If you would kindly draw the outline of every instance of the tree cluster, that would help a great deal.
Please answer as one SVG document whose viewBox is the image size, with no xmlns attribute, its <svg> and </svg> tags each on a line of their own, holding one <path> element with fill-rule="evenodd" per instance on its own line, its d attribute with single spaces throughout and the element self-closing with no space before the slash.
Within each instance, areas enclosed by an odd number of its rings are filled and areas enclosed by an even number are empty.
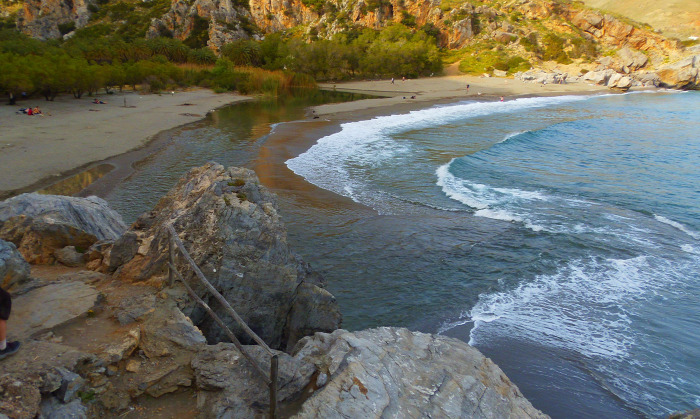
<svg viewBox="0 0 700 419">
<path fill-rule="evenodd" d="M 317 80 L 341 80 L 354 78 L 401 77 L 416 77 L 439 73 L 442 69 L 442 60 L 434 38 L 423 31 L 409 28 L 401 24 L 395 24 L 380 30 L 375 30 L 367 28 L 339 33 L 329 40 L 321 39 L 311 42 L 306 42 L 299 38 L 287 38 L 278 33 L 267 35 L 262 41 L 246 40 L 237 41 L 226 45 L 222 48 L 222 55 L 237 65 L 255 66 L 270 70 L 287 70 L 308 75 Z"/>
<path fill-rule="evenodd" d="M 70 93 L 78 99 L 85 94 L 91 95 L 102 88 L 107 92 L 129 86 L 157 92 L 162 90 L 194 85 L 208 87 L 218 91 L 237 90 L 245 93 L 268 92 L 276 94 L 292 88 L 296 85 L 315 86 L 313 79 L 288 72 L 275 72 L 236 67 L 227 59 L 218 59 L 211 50 L 204 48 L 192 49 L 178 40 L 163 38 L 127 42 L 118 37 L 94 35 L 100 31 L 100 27 L 92 27 L 67 41 L 52 41 L 44 42 L 32 39 L 13 31 L 0 31 L 0 92 L 16 97 L 23 93 L 43 95 L 47 100 L 52 100 L 60 93 Z"/>
</svg>

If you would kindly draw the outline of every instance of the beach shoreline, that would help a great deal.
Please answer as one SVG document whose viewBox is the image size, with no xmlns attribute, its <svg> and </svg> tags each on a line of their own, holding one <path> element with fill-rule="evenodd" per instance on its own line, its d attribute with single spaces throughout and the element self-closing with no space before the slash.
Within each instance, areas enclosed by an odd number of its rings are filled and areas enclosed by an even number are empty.
<svg viewBox="0 0 700 419">
<path fill-rule="evenodd" d="M 54 102 L 39 100 L 24 100 L 13 106 L 0 106 L 0 128 L 2 135 L 0 146 L 0 199 L 24 192 L 38 190 L 124 154 L 145 148 L 165 132 L 204 119 L 207 113 L 220 107 L 253 98 L 231 93 L 218 94 L 208 89 L 194 89 L 160 94 L 141 94 L 137 92 L 127 92 L 96 96 L 105 103 L 93 103 L 93 97 L 74 98 L 70 95 L 58 96 Z M 30 116 L 16 113 L 20 108 L 39 105 L 45 116 Z"/>
<path fill-rule="evenodd" d="M 202 121 L 208 111 L 253 98 L 232 94 L 216 94 L 204 88 L 170 94 L 141 95 L 133 92 L 99 96 L 108 104 L 91 104 L 91 98 L 76 100 L 69 96 L 57 98 L 56 102 L 45 102 L 51 116 L 40 117 L 15 115 L 15 107 L 0 107 L 3 133 L 0 160 L 0 200 L 20 193 L 39 190 L 99 165 L 110 164 L 116 169 L 81 191 L 80 196 L 95 194 L 101 197 L 134 171 L 132 166 L 167 145 L 168 133 L 190 124 Z M 400 114 L 437 105 L 467 100 L 484 101 L 510 100 L 521 97 L 611 93 L 610 88 L 582 83 L 540 85 L 507 78 L 493 78 L 457 75 L 394 81 L 384 80 L 318 84 L 323 89 L 379 95 L 375 98 L 311 107 L 305 124 L 285 124 L 267 139 L 278 145 L 285 140 L 300 155 L 322 137 L 340 129 L 340 124 L 394 114 Z M 271 175 L 269 166 L 261 162 L 257 167 Z M 284 166 L 284 176 L 294 175 L 281 161 L 276 166 Z M 137 103 L 137 107 L 128 107 L 129 103 Z M 267 179 L 280 178 L 277 173 Z"/>
</svg>

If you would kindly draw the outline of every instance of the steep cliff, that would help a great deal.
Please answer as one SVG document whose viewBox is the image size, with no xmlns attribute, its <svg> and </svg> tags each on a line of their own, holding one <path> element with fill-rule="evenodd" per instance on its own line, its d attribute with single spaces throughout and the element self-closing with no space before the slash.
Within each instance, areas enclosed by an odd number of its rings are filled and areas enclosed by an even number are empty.
<svg viewBox="0 0 700 419">
<path fill-rule="evenodd" d="M 88 23 L 90 14 L 88 10 L 88 2 L 85 0 L 25 0 L 23 7 L 18 13 L 17 22 L 17 28 L 24 33 L 38 39 L 53 39 L 58 38 L 77 28 L 83 27 Z"/>
<path fill-rule="evenodd" d="M 170 10 L 159 19 L 153 19 L 146 36 L 150 38 L 161 36 L 171 36 L 181 40 L 185 40 L 191 37 L 204 36 L 208 46 L 216 52 L 223 45 L 237 39 L 248 39 L 255 30 L 250 23 L 251 15 L 246 6 L 229 0 L 197 0 L 190 2 L 183 0 L 173 0 Z"/>
</svg>

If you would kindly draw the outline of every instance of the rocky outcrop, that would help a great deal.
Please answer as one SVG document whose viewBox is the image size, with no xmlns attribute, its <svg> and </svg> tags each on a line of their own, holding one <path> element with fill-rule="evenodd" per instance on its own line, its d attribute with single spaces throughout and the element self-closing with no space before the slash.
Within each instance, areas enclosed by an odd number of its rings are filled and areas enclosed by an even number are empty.
<svg viewBox="0 0 700 419">
<path fill-rule="evenodd" d="M 232 344 L 220 343 L 205 348 L 196 355 L 191 364 L 195 374 L 196 385 L 199 390 L 198 399 L 198 407 L 205 417 L 230 418 L 242 418 L 263 417 L 269 409 L 269 395 L 266 384 L 253 368 L 249 360 L 242 355 Z M 276 352 L 279 364 L 278 391 L 278 404 L 294 403 L 308 386 L 316 372 L 316 365 L 281 352 Z M 244 346 L 243 350 L 261 366 L 270 366 L 270 357 L 260 346 Z"/>
<path fill-rule="evenodd" d="M 56 259 L 54 253 L 67 246 L 72 246 L 83 252 L 99 240 L 114 240 L 120 236 L 126 228 L 120 215 L 110 208 L 105 201 L 96 197 L 80 198 L 30 193 L 11 198 L 0 203 L 0 238 L 14 243 L 26 261 L 33 264 L 44 264 L 53 263 Z"/>
<path fill-rule="evenodd" d="M 17 28 L 24 33 L 32 37 L 40 39 L 54 39 L 59 38 L 63 35 L 59 25 L 68 24 L 67 28 L 80 28 L 86 25 L 89 19 L 88 2 L 85 0 L 25 0 L 23 8 L 19 12 L 17 20 Z"/>
<path fill-rule="evenodd" d="M 206 30 L 208 34 L 208 46 L 215 51 L 219 50 L 221 46 L 237 39 L 246 39 L 250 37 L 251 33 L 250 29 L 246 29 L 245 23 L 250 24 L 251 14 L 247 9 L 230 0 L 196 0 L 192 2 L 181 0 L 173 0 L 170 10 L 160 18 L 152 21 L 147 34 L 148 38 L 163 36 L 171 36 L 181 40 L 184 40 L 193 35 L 199 30 Z M 207 26 L 205 28 L 197 27 L 203 23 Z"/>
<path fill-rule="evenodd" d="M 340 329 L 330 334 L 321 333 L 303 339 L 298 343 L 294 358 L 312 363 L 320 370 L 315 386 L 320 387 L 302 406 L 295 418 L 346 417 L 378 418 L 383 417 L 421 417 L 546 418 L 547 416 L 535 409 L 497 366 L 473 347 L 455 339 L 394 328 L 385 327 L 351 333 Z"/>
<path fill-rule="evenodd" d="M 272 354 L 279 360 L 277 402 L 285 417 L 420 417 L 546 418 L 534 409 L 497 366 L 469 345 L 454 339 L 393 328 L 381 328 L 351 333 L 336 329 L 341 320 L 334 298 L 323 289 L 324 280 L 291 252 L 271 194 L 250 170 L 210 164 L 191 170 L 152 211 L 144 215 L 110 248 L 97 241 L 85 257 L 97 252 L 106 256 L 102 266 L 117 268 L 113 276 L 85 270 L 31 279 L 39 284 L 18 294 L 11 322 L 11 337 L 23 341 L 23 348 L 8 362 L 0 362 L 0 417 L 109 417 L 126 414 L 134 402 L 178 392 L 172 396 L 196 400 L 197 411 L 187 412 L 188 416 L 244 418 L 267 416 L 270 406 L 268 385 L 255 366 L 267 372 Z M 188 300 L 188 295 L 181 283 L 162 288 L 168 238 L 163 227 L 172 224 L 197 264 L 246 320 L 269 343 L 292 352 L 268 351 L 256 345 L 208 344 L 219 339 L 218 328 L 213 328 Z M 182 413 L 161 411 L 168 403 L 143 403 L 139 414 L 145 417 Z M 184 275 L 204 299 L 209 299 L 188 273 Z M 211 300 L 208 304 L 223 318 L 226 313 Z M 190 271 L 180 257 L 176 263 L 183 273 Z M 26 218 L 41 217 L 43 212 L 28 210 Z M 66 213 L 52 221 L 66 220 Z"/>
<path fill-rule="evenodd" d="M 335 298 L 324 287 L 326 281 L 288 249 L 285 230 L 276 208 L 274 195 L 261 185 L 253 171 L 240 168 L 226 168 L 214 163 L 193 169 L 148 213 L 141 216 L 112 248 L 109 265 L 117 269 L 116 277 L 131 281 L 162 280 L 166 272 L 168 237 L 165 225 L 172 224 L 195 262 L 215 287 L 258 335 L 272 347 L 280 349 L 291 348 L 300 337 L 319 331 L 333 331 L 339 326 L 341 318 Z M 202 287 L 183 258 L 177 257 L 179 269 L 204 300 L 224 318 L 242 341 L 248 342 L 249 338 Z M 184 309 L 211 342 L 221 341 L 225 337 L 220 328 L 200 309 L 192 305 Z M 119 264 L 110 262 L 118 254 Z"/>
<path fill-rule="evenodd" d="M 679 43 L 645 29 L 639 28 L 610 15 L 604 15 L 596 11 L 591 10 L 571 8 L 562 8 L 562 14 L 570 20 L 574 25 L 600 42 L 606 45 L 619 48 L 626 47 L 662 56 L 671 51 L 679 48 Z"/>
<path fill-rule="evenodd" d="M 6 290 L 13 288 L 29 280 L 30 271 L 30 267 L 19 252 L 14 244 L 0 239 L 0 287 Z"/>
<path fill-rule="evenodd" d="M 663 87 L 685 89 L 699 88 L 700 84 L 700 55 L 695 55 L 687 58 L 661 68 L 656 73 L 659 78 L 659 85 Z"/>
<path fill-rule="evenodd" d="M 86 313 L 98 303 L 99 293 L 95 288 L 80 281 L 58 281 L 43 284 L 35 289 L 30 293 L 24 294 L 14 298 L 12 318 L 13 327 L 12 332 L 15 337 L 25 338 L 70 321 Z"/>
</svg>

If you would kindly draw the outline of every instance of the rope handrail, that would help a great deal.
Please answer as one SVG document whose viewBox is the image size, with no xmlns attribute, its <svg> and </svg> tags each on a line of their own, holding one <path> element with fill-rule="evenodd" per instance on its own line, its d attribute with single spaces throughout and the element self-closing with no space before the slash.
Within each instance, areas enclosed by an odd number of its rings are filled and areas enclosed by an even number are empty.
<svg viewBox="0 0 700 419">
<path fill-rule="evenodd" d="M 245 322 L 231 306 L 228 302 L 211 284 L 206 278 L 184 247 L 184 245 L 175 231 L 171 224 L 166 226 L 175 244 L 189 264 L 199 279 L 208 290 L 222 305 L 237 322 L 246 333 L 257 343 L 267 351 L 271 355 L 275 355 L 269 347 L 253 330 L 249 328 Z"/>
<path fill-rule="evenodd" d="M 249 361 L 256 371 L 263 379 L 269 388 L 270 396 L 270 407 L 269 416 L 273 419 L 277 418 L 277 388 L 278 366 L 278 356 L 269 347 L 245 322 L 231 306 L 225 298 L 211 285 L 192 258 L 172 226 L 170 223 L 166 227 L 169 237 L 169 261 L 167 265 L 169 269 L 169 286 L 173 285 L 176 275 L 193 299 L 207 312 L 222 329 L 236 347 Z M 270 372 L 269 377 L 256 362 L 244 349 L 240 342 L 219 316 L 194 291 L 181 275 L 175 265 L 175 248 L 178 248 L 195 274 L 207 289 L 250 337 L 270 355 Z"/>
</svg>

